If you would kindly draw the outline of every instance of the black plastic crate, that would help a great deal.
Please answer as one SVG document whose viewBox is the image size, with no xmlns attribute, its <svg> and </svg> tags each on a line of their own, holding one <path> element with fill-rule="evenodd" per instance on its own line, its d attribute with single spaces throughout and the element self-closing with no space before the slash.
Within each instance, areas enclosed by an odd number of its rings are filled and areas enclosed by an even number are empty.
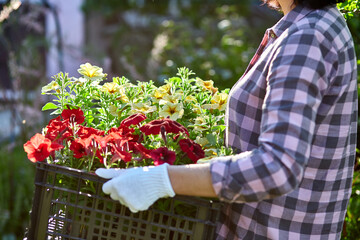
<svg viewBox="0 0 360 240">
<path fill-rule="evenodd" d="M 207 240 L 215 238 L 215 225 L 220 213 L 220 203 L 209 199 L 181 196 L 158 200 L 149 210 L 133 213 L 126 207 L 111 199 L 101 191 L 102 185 L 106 180 L 92 174 L 78 170 L 57 165 L 41 163 L 36 163 L 35 190 L 31 215 L 31 221 L 27 236 L 28 240 L 57 239 L 123 240 L 145 240 L 150 239 L 165 240 L 174 239 L 178 240 L 201 239 Z"/>
</svg>

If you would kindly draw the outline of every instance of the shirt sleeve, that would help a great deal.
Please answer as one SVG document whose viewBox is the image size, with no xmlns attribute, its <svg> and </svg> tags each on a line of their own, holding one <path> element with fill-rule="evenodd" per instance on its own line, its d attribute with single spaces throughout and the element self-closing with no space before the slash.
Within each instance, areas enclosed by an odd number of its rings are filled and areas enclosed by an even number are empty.
<svg viewBox="0 0 360 240">
<path fill-rule="evenodd" d="M 325 60 L 326 55 L 330 50 L 330 44 L 325 44 L 325 39 L 320 33 L 313 29 L 304 29 L 281 38 L 279 42 L 275 43 L 273 52 L 266 75 L 267 90 L 262 109 L 261 129 L 258 141 L 258 147 L 250 151 L 230 156 L 218 158 L 212 161 L 210 167 L 214 189 L 220 199 L 229 202 L 250 202 L 273 198 L 290 192 L 296 188 L 302 180 L 304 168 L 309 158 L 314 131 L 317 112 L 324 92 L 328 84 L 327 62 Z"/>
</svg>

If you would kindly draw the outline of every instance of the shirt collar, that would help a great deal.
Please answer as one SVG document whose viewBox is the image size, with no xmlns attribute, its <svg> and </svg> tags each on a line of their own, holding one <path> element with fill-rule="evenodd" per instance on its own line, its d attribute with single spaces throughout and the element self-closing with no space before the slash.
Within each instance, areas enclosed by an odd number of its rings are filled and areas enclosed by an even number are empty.
<svg viewBox="0 0 360 240">
<path fill-rule="evenodd" d="M 315 10 L 313 10 L 308 8 L 300 5 L 298 5 L 287 14 L 280 19 L 272 28 L 268 29 L 269 31 L 274 33 L 277 38 L 279 36 L 294 23 L 300 20 L 306 16 L 306 15 Z"/>
</svg>

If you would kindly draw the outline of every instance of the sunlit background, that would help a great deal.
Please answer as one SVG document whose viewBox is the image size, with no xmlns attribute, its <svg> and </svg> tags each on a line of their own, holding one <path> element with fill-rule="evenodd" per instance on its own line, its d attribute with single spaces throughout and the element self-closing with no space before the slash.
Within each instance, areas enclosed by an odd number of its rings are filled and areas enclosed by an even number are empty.
<svg viewBox="0 0 360 240">
<path fill-rule="evenodd" d="M 133 81 L 153 81 L 161 85 L 165 79 L 175 75 L 179 67 L 186 66 L 204 80 L 213 80 L 220 89 L 231 87 L 243 73 L 258 45 L 266 28 L 270 27 L 281 17 L 280 13 L 263 6 L 260 0 L 98 0 L 41 0 L 34 1 L 0 0 L 0 144 L 0 239 L 22 239 L 29 223 L 29 213 L 32 203 L 34 179 L 34 167 L 26 158 L 22 146 L 34 133 L 39 132 L 48 121 L 50 117 L 48 112 L 41 112 L 41 108 L 47 100 L 41 93 L 40 88 L 51 81 L 51 77 L 61 71 L 66 72 L 71 76 L 79 76 L 77 70 L 80 64 L 87 62 L 102 67 L 110 80 L 114 76 L 124 76 Z M 359 27 L 359 19 L 350 25 L 355 33 Z"/>
</svg>

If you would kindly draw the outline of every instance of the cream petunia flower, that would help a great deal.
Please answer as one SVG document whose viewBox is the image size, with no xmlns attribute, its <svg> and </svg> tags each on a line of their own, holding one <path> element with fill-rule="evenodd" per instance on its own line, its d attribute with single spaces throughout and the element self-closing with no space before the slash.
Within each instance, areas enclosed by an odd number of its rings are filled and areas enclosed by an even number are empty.
<svg viewBox="0 0 360 240">
<path fill-rule="evenodd" d="M 208 144 L 209 144 L 209 142 L 207 138 L 203 137 L 197 136 L 195 140 L 193 141 L 199 144 L 203 147 Z"/>
<path fill-rule="evenodd" d="M 211 100 L 211 104 L 205 104 L 201 106 L 205 109 L 217 109 L 221 111 L 225 111 L 226 107 L 227 100 L 228 98 L 228 94 L 224 93 L 220 93 L 213 96 L 213 98 Z"/>
<path fill-rule="evenodd" d="M 168 93 L 160 90 L 159 89 L 155 89 L 152 96 L 153 102 L 154 102 L 158 103 L 161 99 L 162 100 L 165 95 L 168 95 Z"/>
<path fill-rule="evenodd" d="M 196 83 L 200 86 L 202 86 L 205 91 L 205 89 L 210 90 L 211 88 L 212 87 L 213 87 L 214 82 L 211 80 L 205 81 L 199 78 L 196 78 Z"/>
<path fill-rule="evenodd" d="M 106 78 L 106 74 L 103 73 L 103 69 L 99 67 L 91 65 L 90 63 L 84 63 L 86 64 L 81 64 L 79 70 L 78 68 L 78 72 L 86 78 L 90 80 L 102 80 L 105 76 Z"/>
<path fill-rule="evenodd" d="M 116 100 L 120 100 L 121 101 L 124 103 L 128 103 L 129 101 L 129 99 L 126 94 L 122 91 L 121 90 L 117 98 L 116 99 Z"/>
<path fill-rule="evenodd" d="M 194 96 L 190 95 L 189 95 L 185 98 L 185 102 L 196 102 L 196 98 Z"/>
<path fill-rule="evenodd" d="M 162 117 L 170 117 L 170 119 L 175 121 L 183 116 L 184 112 L 183 106 L 182 103 L 175 103 L 167 102 L 163 107 L 159 113 L 159 116 Z"/>
<path fill-rule="evenodd" d="M 218 90 L 219 89 L 214 87 L 214 82 L 211 80 L 205 81 L 199 78 L 197 78 L 196 81 L 196 83 L 200 86 L 205 90 L 211 91 L 213 95 L 214 94 L 218 91 Z"/>
<path fill-rule="evenodd" d="M 217 154 L 217 150 L 214 148 L 207 148 L 209 149 L 204 149 L 205 155 L 206 156 L 211 157 L 215 157 L 219 154 Z"/>
<path fill-rule="evenodd" d="M 119 117 L 120 117 L 120 113 L 117 111 L 118 109 L 116 106 L 112 105 L 110 105 L 109 108 L 109 112 L 112 116 Z"/>
<path fill-rule="evenodd" d="M 46 94 L 51 91 L 59 91 L 60 87 L 60 86 L 56 81 L 52 81 L 41 89 L 42 94 Z"/>
<path fill-rule="evenodd" d="M 121 89 L 121 88 L 117 83 L 113 82 L 107 82 L 109 83 L 105 83 L 101 88 L 102 91 L 105 92 L 112 94 L 116 93 L 120 93 Z"/>
<path fill-rule="evenodd" d="M 131 107 L 132 107 L 131 114 L 140 113 L 144 113 L 144 114 L 156 111 L 156 106 L 152 106 L 144 103 L 133 103 Z"/>
<path fill-rule="evenodd" d="M 161 86 L 157 89 L 160 91 L 166 94 L 170 95 L 171 93 L 171 86 L 170 84 L 166 84 Z"/>
<path fill-rule="evenodd" d="M 89 80 L 83 77 L 79 77 L 81 78 L 74 78 L 74 83 L 80 85 L 81 86 L 87 82 Z"/>
<path fill-rule="evenodd" d="M 197 114 L 201 114 L 202 112 L 202 110 L 200 106 L 198 105 L 200 104 L 192 104 L 192 108 L 193 112 L 195 112 Z"/>
<path fill-rule="evenodd" d="M 182 97 L 182 95 L 180 94 L 176 94 L 172 95 L 167 95 L 163 96 L 163 97 L 159 102 L 160 105 L 163 105 L 167 103 L 168 102 L 172 103 L 177 104 Z"/>
<path fill-rule="evenodd" d="M 206 119 L 200 116 L 198 116 L 195 120 L 194 127 L 194 131 L 198 131 L 201 132 L 207 129 L 208 128 Z"/>
</svg>

